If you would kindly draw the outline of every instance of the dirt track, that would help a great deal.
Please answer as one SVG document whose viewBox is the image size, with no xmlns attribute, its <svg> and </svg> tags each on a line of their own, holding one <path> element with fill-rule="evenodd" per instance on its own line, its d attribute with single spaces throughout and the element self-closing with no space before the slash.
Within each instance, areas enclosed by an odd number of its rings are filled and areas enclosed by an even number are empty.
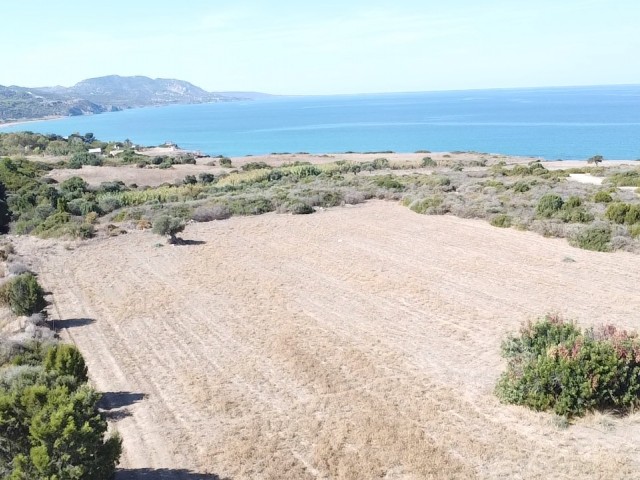
<svg viewBox="0 0 640 480">
<path fill-rule="evenodd" d="M 549 311 L 559 312 L 586 325 L 607 322 L 640 329 L 640 256 L 586 252 L 571 247 L 563 240 L 546 239 L 532 233 L 494 228 L 481 221 L 421 216 L 392 203 L 373 202 L 354 207 L 333 209 L 307 216 L 267 215 L 188 226 L 184 238 L 207 242 L 199 245 L 155 247 L 159 239 L 147 231 L 85 244 L 71 251 L 59 243 L 20 237 L 19 252 L 37 257 L 43 285 L 55 293 L 55 311 L 87 359 L 92 380 L 111 402 L 111 415 L 124 440 L 121 478 L 186 478 L 266 478 L 640 478 L 640 417 L 593 416 L 565 430 L 554 426 L 551 416 L 499 404 L 491 392 L 503 365 L 499 355 L 500 340 L 522 322 Z"/>
</svg>

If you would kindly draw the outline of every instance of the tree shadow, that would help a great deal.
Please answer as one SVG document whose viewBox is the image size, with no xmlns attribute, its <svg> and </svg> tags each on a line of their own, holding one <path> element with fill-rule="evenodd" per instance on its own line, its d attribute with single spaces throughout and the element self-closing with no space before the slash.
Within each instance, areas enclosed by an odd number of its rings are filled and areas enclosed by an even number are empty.
<svg viewBox="0 0 640 480">
<path fill-rule="evenodd" d="M 51 321 L 56 330 L 68 328 L 74 328 L 89 325 L 95 322 L 95 319 L 89 318 L 70 318 L 72 319 L 52 320 Z"/>
<path fill-rule="evenodd" d="M 188 239 L 176 238 L 176 240 L 170 245 L 179 246 L 184 246 L 199 245 L 206 244 L 206 241 L 200 240 L 194 240 Z"/>
<path fill-rule="evenodd" d="M 209 474 L 199 473 L 184 469 L 151 469 L 143 468 L 141 469 L 119 469 L 116 473 L 115 480 L 151 480 L 155 479 L 174 480 L 231 480 L 228 478 L 223 478 L 215 474 Z"/>
<path fill-rule="evenodd" d="M 118 421 L 131 415 L 130 411 L 127 407 L 136 403 L 144 399 L 146 395 L 142 393 L 124 392 L 107 392 L 103 394 L 98 406 L 107 420 Z"/>
</svg>

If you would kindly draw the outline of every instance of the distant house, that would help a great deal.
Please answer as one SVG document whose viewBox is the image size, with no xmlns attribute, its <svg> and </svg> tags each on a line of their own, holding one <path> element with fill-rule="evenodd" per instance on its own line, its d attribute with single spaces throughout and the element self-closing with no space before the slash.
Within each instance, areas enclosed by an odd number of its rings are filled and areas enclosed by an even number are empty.
<svg viewBox="0 0 640 480">
<path fill-rule="evenodd" d="M 102 149 L 100 148 L 92 148 L 88 150 L 88 153 L 98 154 L 102 154 Z"/>
<path fill-rule="evenodd" d="M 123 152 L 125 150 L 119 149 L 113 149 L 115 150 L 111 150 L 109 153 L 110 156 L 114 157 Z"/>
</svg>

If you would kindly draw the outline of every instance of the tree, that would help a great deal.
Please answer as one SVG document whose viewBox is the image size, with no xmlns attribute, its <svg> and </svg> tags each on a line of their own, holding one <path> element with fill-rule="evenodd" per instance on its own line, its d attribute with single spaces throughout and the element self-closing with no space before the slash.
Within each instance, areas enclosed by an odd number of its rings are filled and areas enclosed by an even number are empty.
<svg viewBox="0 0 640 480">
<path fill-rule="evenodd" d="M 173 244 L 177 243 L 178 240 L 176 236 L 179 233 L 183 231 L 186 225 L 181 219 L 166 215 L 162 215 L 153 222 L 153 232 L 159 235 L 165 236 L 169 236 L 168 243 Z"/>
<path fill-rule="evenodd" d="M 590 157 L 587 161 L 587 163 L 591 164 L 592 163 L 596 165 L 596 166 L 604 160 L 603 156 L 601 155 L 597 155 Z"/>
<path fill-rule="evenodd" d="M 4 184 L 0 182 L 0 233 L 3 234 L 8 233 L 9 228 L 10 216 L 9 207 L 8 209 L 7 200 L 6 189 Z"/>
</svg>

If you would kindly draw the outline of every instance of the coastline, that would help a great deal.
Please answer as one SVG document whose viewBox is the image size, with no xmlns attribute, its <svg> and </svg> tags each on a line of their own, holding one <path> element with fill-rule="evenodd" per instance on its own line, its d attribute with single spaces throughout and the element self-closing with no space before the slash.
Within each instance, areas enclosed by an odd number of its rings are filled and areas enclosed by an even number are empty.
<svg viewBox="0 0 640 480">
<path fill-rule="evenodd" d="M 63 116 L 50 116 L 41 118 L 20 120 L 4 122 L 5 121 L 0 121 L 0 129 L 6 127 L 10 127 L 18 125 L 28 124 L 37 122 L 55 120 L 66 118 L 69 116 Z"/>
</svg>

